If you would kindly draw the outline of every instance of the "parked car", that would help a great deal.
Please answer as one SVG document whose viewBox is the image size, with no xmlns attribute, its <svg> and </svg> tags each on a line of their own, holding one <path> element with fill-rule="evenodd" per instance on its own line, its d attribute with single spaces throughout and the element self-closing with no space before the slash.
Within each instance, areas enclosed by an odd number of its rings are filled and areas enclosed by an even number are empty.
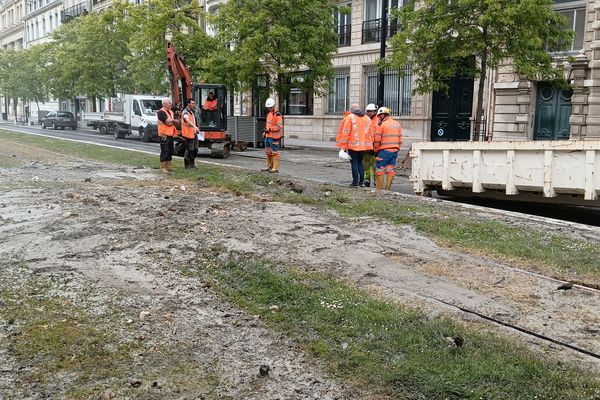
<svg viewBox="0 0 600 400">
<path fill-rule="evenodd" d="M 54 130 L 59 128 L 64 130 L 67 126 L 74 130 L 78 127 L 74 115 L 70 112 L 64 111 L 60 111 L 56 112 L 54 111 L 49 113 L 41 120 L 41 126 L 44 130 L 48 127 L 52 127 Z"/>
</svg>

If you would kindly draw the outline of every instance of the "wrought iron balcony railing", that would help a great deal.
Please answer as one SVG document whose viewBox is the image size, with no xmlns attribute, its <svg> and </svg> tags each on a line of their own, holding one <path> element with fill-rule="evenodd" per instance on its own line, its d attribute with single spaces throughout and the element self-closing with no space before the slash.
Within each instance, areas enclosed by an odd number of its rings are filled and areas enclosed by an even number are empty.
<svg viewBox="0 0 600 400">
<path fill-rule="evenodd" d="M 381 38 L 381 19 L 377 19 L 373 20 L 363 21 L 362 28 L 362 44 L 369 43 L 380 42 Z M 387 37 L 389 38 L 399 31 L 400 31 L 400 22 L 396 19 L 388 19 Z"/>
<path fill-rule="evenodd" d="M 335 30 L 338 37 L 337 43 L 338 47 L 343 47 L 352 45 L 351 44 L 351 24 L 346 24 L 348 25 L 340 25 L 336 26 Z"/>
</svg>

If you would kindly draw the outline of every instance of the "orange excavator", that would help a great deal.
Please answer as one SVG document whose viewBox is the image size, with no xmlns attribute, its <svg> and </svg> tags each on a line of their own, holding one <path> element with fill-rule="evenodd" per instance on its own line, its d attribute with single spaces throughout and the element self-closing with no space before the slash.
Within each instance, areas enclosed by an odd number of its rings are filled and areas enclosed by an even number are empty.
<svg viewBox="0 0 600 400">
<path fill-rule="evenodd" d="M 200 133 L 199 138 L 199 145 L 211 149 L 211 157 L 218 158 L 225 158 L 229 156 L 231 147 L 231 138 L 227 131 L 227 88 L 221 84 L 192 84 L 189 69 L 184 60 L 175 50 L 170 40 L 167 44 L 167 62 L 172 88 L 173 106 L 177 120 L 188 99 L 192 98 L 196 101 Z M 175 144 L 175 155 L 183 156 L 185 149 L 185 143 L 178 137 Z"/>
</svg>

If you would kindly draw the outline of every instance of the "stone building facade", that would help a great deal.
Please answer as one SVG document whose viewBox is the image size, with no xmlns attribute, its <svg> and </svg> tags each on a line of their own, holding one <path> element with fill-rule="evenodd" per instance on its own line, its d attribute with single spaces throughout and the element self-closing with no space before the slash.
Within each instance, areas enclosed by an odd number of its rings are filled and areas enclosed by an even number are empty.
<svg viewBox="0 0 600 400">
<path fill-rule="evenodd" d="M 493 74 L 493 92 L 491 120 L 493 140 L 523 140 L 600 139 L 600 1 L 590 0 L 555 0 L 556 10 L 566 16 L 576 34 L 569 54 L 575 61 L 557 58 L 557 63 L 566 63 L 567 79 L 571 85 L 571 89 L 564 90 L 552 87 L 545 82 L 535 82 L 520 78 L 508 64 Z"/>
</svg>

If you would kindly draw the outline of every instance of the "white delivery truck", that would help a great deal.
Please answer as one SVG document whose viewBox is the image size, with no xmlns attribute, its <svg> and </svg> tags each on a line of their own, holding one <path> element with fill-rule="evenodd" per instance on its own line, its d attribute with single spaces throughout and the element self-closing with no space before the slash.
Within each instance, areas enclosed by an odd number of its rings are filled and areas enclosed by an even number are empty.
<svg viewBox="0 0 600 400">
<path fill-rule="evenodd" d="M 143 141 L 147 142 L 157 138 L 157 120 L 156 113 L 162 106 L 162 97 L 158 96 L 142 94 L 124 94 L 117 101 L 113 103 L 113 111 L 105 112 L 101 119 L 87 122 L 88 126 L 92 126 L 100 130 L 101 133 L 112 133 L 116 139 L 123 139 L 128 135 L 136 135 Z"/>
</svg>

